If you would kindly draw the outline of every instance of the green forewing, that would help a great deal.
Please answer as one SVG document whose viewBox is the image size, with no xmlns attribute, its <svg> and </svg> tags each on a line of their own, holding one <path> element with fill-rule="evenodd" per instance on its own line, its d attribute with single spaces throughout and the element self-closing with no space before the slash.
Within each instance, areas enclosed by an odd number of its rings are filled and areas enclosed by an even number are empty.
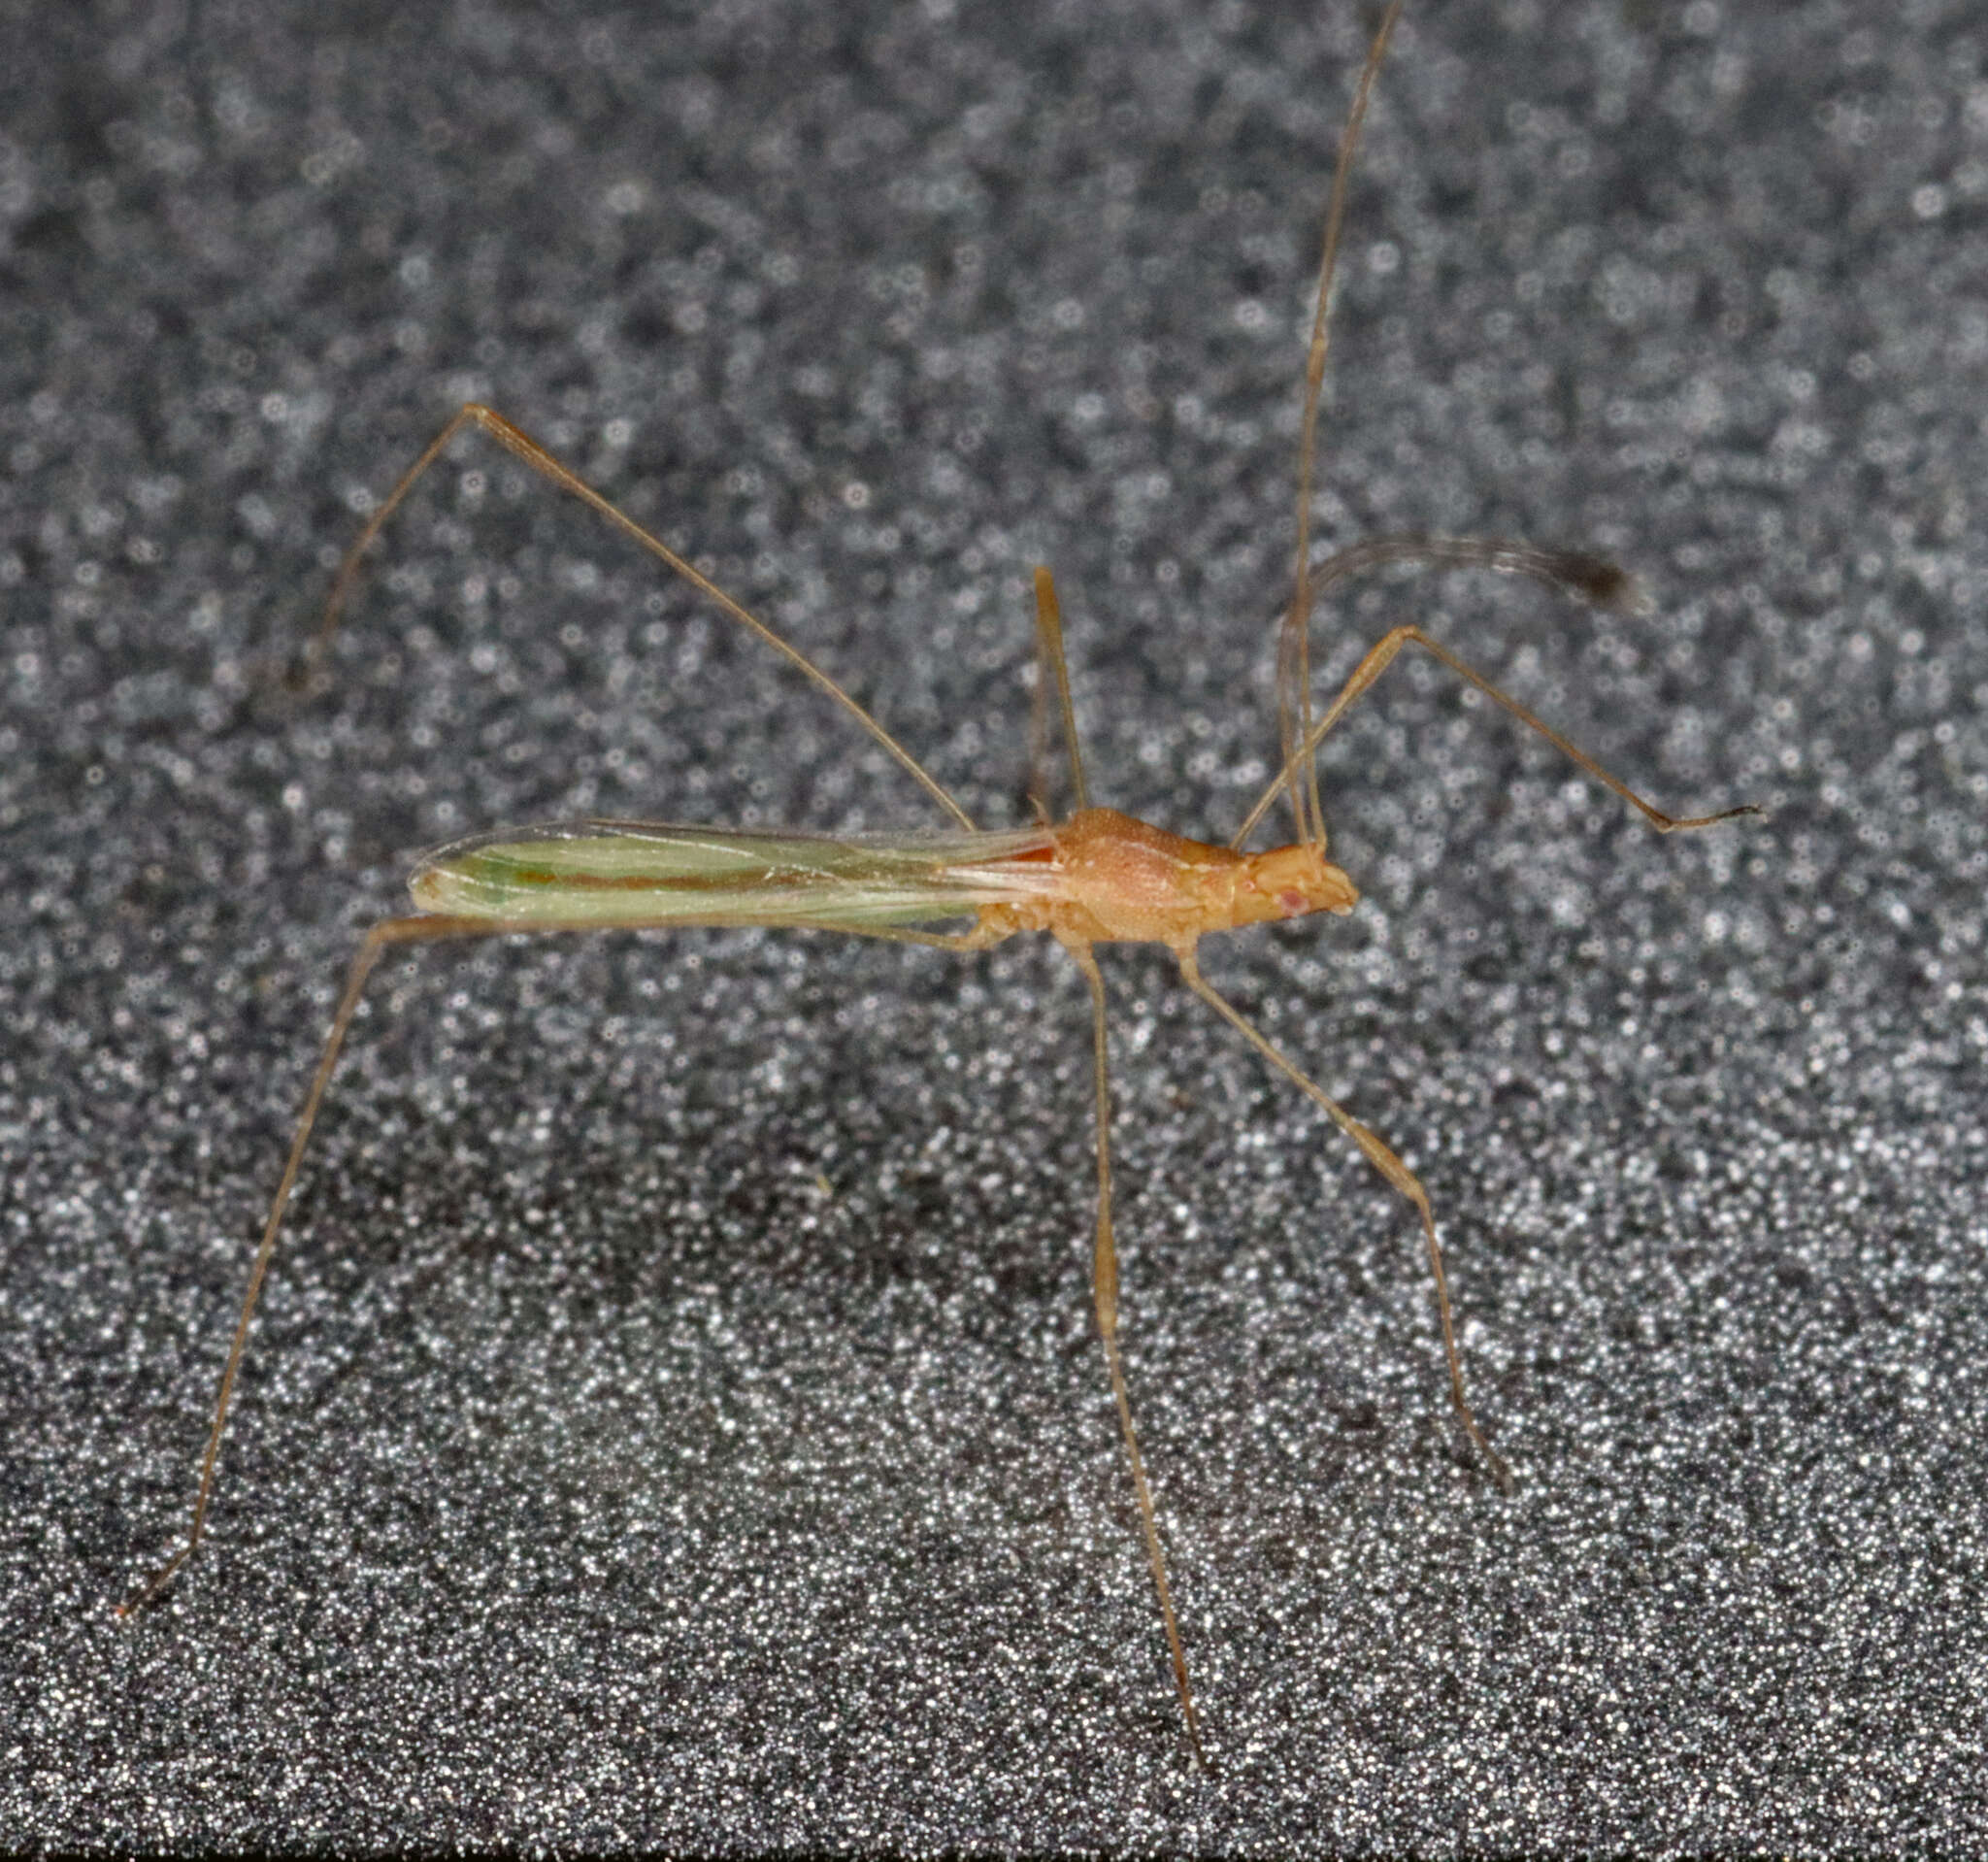
<svg viewBox="0 0 1988 1862">
<path fill-rule="evenodd" d="M 821 837 L 784 831 L 709 828 L 660 823 L 586 821 L 500 830 L 448 846 L 423 858 L 410 881 L 414 901 L 424 912 L 525 923 L 808 925 L 847 928 L 922 926 L 972 916 L 979 906 L 1038 899 L 1053 888 L 1053 843 L 1046 831 Z"/>
</svg>

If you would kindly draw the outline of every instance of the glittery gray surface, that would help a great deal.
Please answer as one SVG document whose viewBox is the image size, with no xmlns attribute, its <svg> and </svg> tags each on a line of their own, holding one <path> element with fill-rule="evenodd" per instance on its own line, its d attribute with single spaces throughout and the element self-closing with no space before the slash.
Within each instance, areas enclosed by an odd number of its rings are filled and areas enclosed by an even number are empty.
<svg viewBox="0 0 1988 1862">
<path fill-rule="evenodd" d="M 385 965 L 309 1164 L 244 1374 L 210 1542 L 159 1609 L 120 1630 L 110 1609 L 175 1543 L 260 1211 L 356 928 L 397 909 L 413 852 L 487 824 L 589 813 L 874 828 L 932 821 L 930 806 L 832 711 L 588 516 L 469 438 L 389 534 L 317 699 L 264 703 L 364 508 L 465 397 L 509 412 L 822 658 L 990 825 L 1023 809 L 1030 563 L 1058 569 L 1096 789 L 1165 825 L 1222 838 L 1265 778 L 1307 294 L 1326 180 L 1369 18 L 1346 5 L 325 6 L 166 3 L 17 13 L 0 62 L 0 811 L 6 1581 L 0 1823 L 6 1842 L 111 1846 L 927 1847 L 1983 1847 L 1984 1144 L 1987 475 L 1988 43 L 1966 5 L 1415 5 L 1383 80 L 1351 212 L 1320 535 L 1475 530 L 1607 550 L 1646 579 L 1651 613 L 1598 616 L 1509 581 L 1381 577 L 1321 618 L 1322 685 L 1392 621 L 1418 617 L 1657 799 L 1692 810 L 1761 799 L 1769 818 L 1666 840 L 1428 663 L 1392 670 L 1326 758 L 1336 850 L 1368 894 L 1357 915 L 1210 943 L 1209 973 L 1409 1157 L 1438 1207 L 1479 1410 L 1518 1479 L 1501 1498 L 1447 1418 L 1428 1280 L 1409 1212 L 1145 951 L 1112 952 L 1129 1361 L 1215 1772 L 1186 1762 L 1090 1313 L 1087 1008 L 1068 962 L 1022 942 L 977 958 L 745 932 L 414 952 Z"/>
</svg>

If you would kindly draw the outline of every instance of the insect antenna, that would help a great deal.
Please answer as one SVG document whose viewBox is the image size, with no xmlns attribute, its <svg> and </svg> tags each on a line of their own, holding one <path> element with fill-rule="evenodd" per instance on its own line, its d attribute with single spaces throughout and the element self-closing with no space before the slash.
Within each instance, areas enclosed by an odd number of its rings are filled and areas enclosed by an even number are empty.
<svg viewBox="0 0 1988 1862">
<path fill-rule="evenodd" d="M 1326 216 L 1324 245 L 1308 354 L 1297 477 L 1297 532 L 1294 558 L 1294 587 L 1278 653 L 1278 707 L 1284 767 L 1302 762 L 1306 776 L 1290 775 L 1289 792 L 1299 839 L 1324 849 L 1326 832 L 1314 759 L 1301 748 L 1312 736 L 1309 683 L 1309 624 L 1312 602 L 1309 564 L 1310 505 L 1317 451 L 1317 431 L 1329 347 L 1331 300 L 1351 170 L 1374 85 L 1404 1 L 1392 0 L 1373 42 L 1359 79 L 1353 105 L 1341 138 Z"/>
<path fill-rule="evenodd" d="M 1037 675 L 1031 709 L 1029 799 L 1040 820 L 1046 825 L 1054 818 L 1050 803 L 1048 772 L 1048 711 L 1050 686 L 1054 685 L 1058 697 L 1075 809 L 1081 811 L 1090 806 L 1074 709 L 1058 602 L 1050 570 L 1041 565 L 1034 571 L 1037 613 Z"/>
<path fill-rule="evenodd" d="M 1442 568 L 1474 568 L 1524 575 L 1576 600 L 1610 612 L 1638 613 L 1649 605 L 1640 583 L 1628 572 L 1605 558 L 1585 552 L 1554 550 L 1508 540 L 1408 535 L 1370 538 L 1325 558 L 1310 568 L 1307 582 L 1314 599 L 1342 581 L 1397 564 Z M 1301 775 L 1347 701 L 1342 699 L 1323 720 L 1310 724 L 1303 737 L 1288 747 L 1281 765 L 1230 841 L 1239 849 L 1282 791 L 1298 795 Z M 1562 744 L 1585 767 L 1593 768 L 1578 752 Z M 1505 693 L 1493 692 L 1499 703 L 1510 707 Z M 1522 720 L 1543 730 L 1537 720 L 1522 713 Z"/>
</svg>

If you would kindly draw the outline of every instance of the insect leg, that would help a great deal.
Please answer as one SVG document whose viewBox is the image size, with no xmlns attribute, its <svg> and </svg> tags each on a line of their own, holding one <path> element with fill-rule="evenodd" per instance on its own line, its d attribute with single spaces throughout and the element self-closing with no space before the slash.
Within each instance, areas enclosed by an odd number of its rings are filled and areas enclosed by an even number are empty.
<svg viewBox="0 0 1988 1862">
<path fill-rule="evenodd" d="M 1550 742 L 1581 769 L 1639 811 L 1661 833 L 1704 828 L 1737 816 L 1762 814 L 1759 805 L 1745 804 L 1702 816 L 1677 817 L 1659 810 L 1572 742 L 1417 626 L 1410 624 L 1391 629 L 1359 662 L 1343 688 L 1265 792 L 1231 844 L 1240 845 L 1274 799 L 1348 710 L 1408 644 L 1419 646 L 1519 720 Z"/>
<path fill-rule="evenodd" d="M 313 1127 L 366 983 L 381 955 L 392 945 L 419 941 L 498 934 L 516 927 L 487 920 L 431 915 L 416 915 L 381 921 L 370 929 L 353 960 L 293 1134 L 284 1169 L 271 1205 L 243 1301 L 228 1358 L 217 1387 L 215 1414 L 201 1465 L 200 1481 L 185 1543 L 146 1583 L 116 1611 L 119 1618 L 130 1617 L 154 1602 L 192 1555 L 203 1536 L 215 1480 L 218 1453 L 237 1376 L 246 1350 L 251 1320 Z"/>
<path fill-rule="evenodd" d="M 1203 978 L 1192 948 L 1176 951 L 1187 985 L 1256 1047 L 1258 1051 L 1322 1108 L 1390 1183 L 1415 1207 L 1424 1231 L 1435 1284 L 1453 1405 L 1463 1425 L 1502 1487 L 1509 1493 L 1513 1484 L 1507 1463 L 1490 1446 L 1478 1425 L 1465 1392 L 1444 1267 L 1428 1196 L 1419 1181 L 1388 1146 L 1311 1081 Z"/>
<path fill-rule="evenodd" d="M 1096 1315 L 1130 1464 L 1154 1583 L 1191 1749 L 1198 1766 L 1207 1769 L 1183 1650 L 1171 1595 L 1153 1503 L 1135 1430 L 1117 1342 L 1117 1261 L 1111 1215 L 1112 1195 L 1109 1134 L 1110 1117 L 1106 1000 L 1103 977 L 1088 945 L 1065 943 L 1090 988 L 1093 1003 L 1098 1178 L 1097 1217 L 1094 1254 L 1094 1300 Z"/>
<path fill-rule="evenodd" d="M 399 505 L 465 425 L 473 424 L 533 470 L 583 502 L 766 644 L 842 706 L 961 826 L 971 830 L 975 824 L 951 796 L 888 730 L 830 675 L 493 408 L 470 402 L 459 409 L 402 477 L 368 520 L 338 571 L 320 624 L 304 648 L 292 682 L 302 682 L 314 675 L 322 662 L 366 552 Z"/>
</svg>

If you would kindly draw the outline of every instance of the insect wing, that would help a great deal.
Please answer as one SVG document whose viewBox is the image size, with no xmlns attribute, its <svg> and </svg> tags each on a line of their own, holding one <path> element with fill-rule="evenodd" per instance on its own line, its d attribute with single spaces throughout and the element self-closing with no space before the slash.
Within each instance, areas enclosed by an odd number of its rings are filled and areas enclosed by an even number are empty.
<svg viewBox="0 0 1988 1862">
<path fill-rule="evenodd" d="M 848 929 L 923 926 L 973 916 L 978 907 L 1039 898 L 1055 889 L 1055 848 L 1049 833 L 1038 827 L 1004 833 L 948 833 L 830 837 L 792 832 L 592 820 L 503 829 L 443 848 L 422 859 L 409 882 L 415 902 L 424 912 L 530 923 L 809 925 Z"/>
</svg>

